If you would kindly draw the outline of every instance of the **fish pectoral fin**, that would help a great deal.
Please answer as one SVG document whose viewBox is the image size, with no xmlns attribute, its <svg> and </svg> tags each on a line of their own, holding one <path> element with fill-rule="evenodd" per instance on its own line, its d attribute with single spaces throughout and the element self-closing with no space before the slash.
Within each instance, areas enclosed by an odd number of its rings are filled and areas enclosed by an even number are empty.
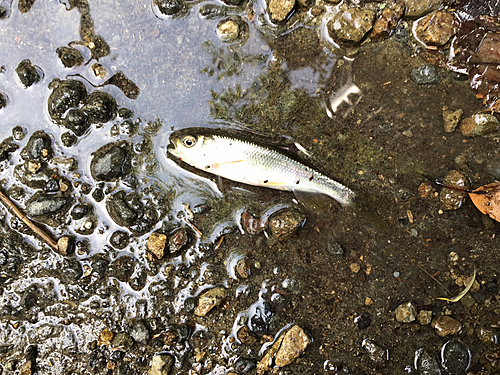
<svg viewBox="0 0 500 375">
<path fill-rule="evenodd" d="M 321 213 L 325 213 L 332 201 L 332 198 L 324 194 L 295 189 L 293 192 L 297 200 L 302 204 L 316 212 Z"/>
<path fill-rule="evenodd" d="M 220 169 L 221 165 L 225 165 L 239 163 L 247 161 L 243 159 L 241 160 L 230 161 L 226 162 L 216 163 L 209 165 L 204 169 L 209 170 L 211 169 L 214 170 Z"/>
</svg>

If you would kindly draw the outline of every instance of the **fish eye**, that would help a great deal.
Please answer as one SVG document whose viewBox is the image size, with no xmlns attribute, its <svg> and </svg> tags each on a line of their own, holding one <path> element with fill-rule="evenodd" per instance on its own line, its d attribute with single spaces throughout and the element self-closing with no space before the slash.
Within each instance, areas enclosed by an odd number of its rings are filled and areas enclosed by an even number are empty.
<svg viewBox="0 0 500 375">
<path fill-rule="evenodd" d="M 191 135 L 188 135 L 183 138 L 182 142 L 185 147 L 189 148 L 193 147 L 196 143 L 197 141 L 196 137 L 195 137 Z"/>
</svg>

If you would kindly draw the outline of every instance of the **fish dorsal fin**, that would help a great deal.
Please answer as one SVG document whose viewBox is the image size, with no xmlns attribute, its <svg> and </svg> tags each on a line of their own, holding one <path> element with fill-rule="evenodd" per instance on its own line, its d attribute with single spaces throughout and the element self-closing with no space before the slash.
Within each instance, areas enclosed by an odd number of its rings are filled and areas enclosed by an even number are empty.
<svg viewBox="0 0 500 375">
<path fill-rule="evenodd" d="M 328 208 L 332 201 L 332 198 L 324 194 L 296 189 L 293 192 L 297 200 L 302 204 L 309 208 L 318 213 L 323 213 L 327 212 Z"/>
</svg>

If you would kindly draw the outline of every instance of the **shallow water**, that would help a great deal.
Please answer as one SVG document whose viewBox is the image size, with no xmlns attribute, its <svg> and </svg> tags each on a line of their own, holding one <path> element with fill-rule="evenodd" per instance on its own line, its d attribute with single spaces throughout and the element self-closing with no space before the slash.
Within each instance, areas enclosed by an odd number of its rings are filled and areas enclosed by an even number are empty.
<svg viewBox="0 0 500 375">
<path fill-rule="evenodd" d="M 438 196 L 419 197 L 419 184 L 442 179 L 453 168 L 464 172 L 474 188 L 498 180 L 498 133 L 467 139 L 459 131 L 444 133 L 441 108 L 463 108 L 465 118 L 485 108 L 465 79 L 445 69 L 439 69 L 440 84 L 419 86 L 410 77 L 411 70 L 424 64 L 418 44 L 408 35 L 364 43 L 361 47 L 340 50 L 327 35 L 326 22 L 338 8 L 326 3 L 326 13 L 316 18 L 310 13 L 292 16 L 284 25 L 273 26 L 262 2 L 227 10 L 242 16 L 249 26 L 248 40 L 241 45 L 223 43 L 215 31 L 221 18 L 207 19 L 198 12 L 207 2 L 188 2 L 183 16 L 161 16 L 149 1 L 88 3 L 93 29 L 80 30 L 80 13 L 87 3 L 75 2 L 79 10 L 54 1 L 37 2 L 24 14 L 13 1 L 7 18 L 0 20 L 0 91 L 8 96 L 7 106 L 0 110 L 0 139 L 6 139 L 19 124 L 27 135 L 16 143 L 21 147 L 0 165 L 1 190 L 21 185 L 26 194 L 14 201 L 23 211 L 36 189 L 25 186 L 14 176 L 14 166 L 22 164 L 21 151 L 35 131 L 42 130 L 50 135 L 55 156 L 74 157 L 79 163 L 74 172 L 49 160 L 48 166 L 73 184 L 71 207 L 57 227 L 45 226 L 55 239 L 68 234 L 77 240 L 74 254 L 60 255 L 38 239 L 3 206 L 0 269 L 0 373 L 13 374 L 32 360 L 40 374 L 146 374 L 156 354 L 167 353 L 174 359 L 171 374 L 229 374 L 240 357 L 254 364 L 278 335 L 296 323 L 313 339 L 303 355 L 288 366 L 272 371 L 282 374 L 386 374 L 418 373 L 416 352 L 438 357 L 443 346 L 453 336 L 439 337 L 430 325 L 395 321 L 396 306 L 412 300 L 418 311 L 432 311 L 433 318 L 450 315 L 463 324 L 462 330 L 447 347 L 450 353 L 435 370 L 461 373 L 470 347 L 472 373 L 494 373 L 499 370 L 498 325 L 498 222 L 485 218 L 468 200 L 459 210 L 442 212 Z M 332 202 L 326 213 L 318 214 L 294 203 L 292 194 L 241 185 L 198 172 L 166 158 L 165 149 L 171 131 L 190 126 L 235 126 L 267 135 L 290 137 L 310 152 L 316 165 L 357 192 L 359 200 L 356 208 L 342 208 Z M 110 93 L 120 107 L 132 110 L 136 133 L 119 117 L 104 124 L 95 124 L 71 147 L 64 146 L 60 136 L 68 130 L 52 121 L 48 111 L 49 83 L 57 78 L 62 80 L 76 76 L 90 92 L 98 90 Z M 131 173 L 117 180 L 100 183 L 92 177 L 91 162 L 102 145 L 123 140 L 131 142 Z M 114 221 L 107 202 L 119 191 L 138 195 L 143 210 L 157 214 L 153 224 L 140 234 Z M 265 225 L 282 212 L 298 212 L 306 220 L 290 238 L 277 240 L 268 229 L 251 235 L 241 219 L 247 210 Z M 158 260 L 145 249 L 152 232 L 165 233 L 170 240 L 182 228 L 190 239 L 181 249 Z M 200 295 L 215 286 L 225 288 L 224 302 L 202 317 L 193 314 Z M 25 89 L 14 69 L 26 58 L 44 72 L 41 81 Z M 78 40 L 85 64 L 65 69 L 55 50 Z M 94 89 L 120 71 L 140 89 L 137 99 L 130 99 L 115 85 Z M 458 294 L 475 267 L 480 288 L 469 294 L 468 301 L 451 304 L 434 298 Z M 106 74 L 97 78 L 89 44 L 97 34 L 110 46 L 110 53 L 98 59 Z M 77 201 L 92 204 L 93 212 L 79 220 L 69 215 Z M 112 245 L 112 233 L 122 230 L 130 235 L 130 243 L 122 248 Z M 241 342 L 236 332 L 245 325 L 255 334 L 256 342 Z M 93 191 L 103 189 L 105 198 L 101 201 L 81 189 L 87 182 Z M 360 89 L 344 101 L 337 95 L 353 84 Z M 238 262 L 245 258 L 250 271 L 246 278 L 237 272 Z M 114 334 L 114 342 L 97 341 L 106 327 Z M 83 234 L 82 225 L 93 220 L 91 234 Z M 37 347 L 38 354 L 30 356 L 30 346 Z M 178 336 L 171 342 L 167 337 L 172 331 Z"/>
</svg>

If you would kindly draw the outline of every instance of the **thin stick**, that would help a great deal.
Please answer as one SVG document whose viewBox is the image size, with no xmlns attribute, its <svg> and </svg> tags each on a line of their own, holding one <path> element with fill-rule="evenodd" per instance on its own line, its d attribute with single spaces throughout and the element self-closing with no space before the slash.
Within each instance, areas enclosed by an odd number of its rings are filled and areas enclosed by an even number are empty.
<svg viewBox="0 0 500 375">
<path fill-rule="evenodd" d="M 448 294 L 452 295 L 452 293 L 438 280 L 431 274 L 421 266 L 419 265 L 417 261 L 412 258 L 407 252 L 403 250 L 403 251 L 411 260 L 415 262 L 416 266 L 430 277 L 437 283 L 445 290 L 449 293 Z"/>
<path fill-rule="evenodd" d="M 0 190 L 0 199 L 7 207 L 16 216 L 32 230 L 44 240 L 49 245 L 56 250 L 58 250 L 57 244 L 50 236 L 37 226 L 19 210 L 9 198 Z"/>
</svg>

